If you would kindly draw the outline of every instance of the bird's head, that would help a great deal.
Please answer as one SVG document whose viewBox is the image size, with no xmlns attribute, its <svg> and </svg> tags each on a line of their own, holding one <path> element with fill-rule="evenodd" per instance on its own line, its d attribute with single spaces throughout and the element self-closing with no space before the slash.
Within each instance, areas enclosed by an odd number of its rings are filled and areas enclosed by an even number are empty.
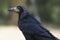
<svg viewBox="0 0 60 40">
<path fill-rule="evenodd" d="M 25 8 L 24 6 L 17 6 L 15 7 L 9 8 L 8 11 L 13 12 L 15 12 L 19 14 L 19 17 L 23 18 L 28 15 L 29 15 L 29 13 Z"/>
<path fill-rule="evenodd" d="M 21 6 L 17 6 L 15 7 L 9 8 L 8 11 L 19 13 L 23 12 L 23 10 Z"/>
</svg>

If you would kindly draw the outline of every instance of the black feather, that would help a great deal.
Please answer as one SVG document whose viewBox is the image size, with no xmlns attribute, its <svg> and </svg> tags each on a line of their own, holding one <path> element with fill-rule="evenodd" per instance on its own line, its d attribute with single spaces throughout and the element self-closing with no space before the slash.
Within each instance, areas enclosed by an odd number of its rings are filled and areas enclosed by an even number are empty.
<svg viewBox="0 0 60 40">
<path fill-rule="evenodd" d="M 20 29 L 23 33 L 26 39 L 27 40 L 59 40 L 51 34 L 48 30 L 43 27 L 42 27 L 41 23 L 38 22 L 34 17 L 29 14 L 29 13 L 24 7 L 20 6 L 19 10 L 20 8 L 19 16 L 18 25 Z M 21 12 L 21 10 L 22 10 L 22 11 Z"/>
</svg>

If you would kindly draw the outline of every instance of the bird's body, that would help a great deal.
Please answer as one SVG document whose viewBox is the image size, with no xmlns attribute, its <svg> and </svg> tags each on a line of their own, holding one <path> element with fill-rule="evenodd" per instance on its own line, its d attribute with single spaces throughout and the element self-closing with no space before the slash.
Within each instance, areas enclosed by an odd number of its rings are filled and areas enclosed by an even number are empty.
<svg viewBox="0 0 60 40">
<path fill-rule="evenodd" d="M 27 40 L 59 40 L 51 34 L 48 30 L 43 27 L 42 26 L 34 17 L 30 15 L 28 11 L 23 7 L 20 6 L 20 8 L 21 12 L 18 12 L 19 17 L 18 24 L 19 29 L 22 31 L 26 39 Z"/>
</svg>

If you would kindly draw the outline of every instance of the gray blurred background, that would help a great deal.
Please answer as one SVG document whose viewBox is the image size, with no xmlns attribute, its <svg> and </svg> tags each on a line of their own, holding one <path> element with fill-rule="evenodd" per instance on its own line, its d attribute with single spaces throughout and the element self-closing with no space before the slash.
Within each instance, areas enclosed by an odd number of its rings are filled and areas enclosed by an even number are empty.
<svg viewBox="0 0 60 40">
<path fill-rule="evenodd" d="M 60 29 L 60 0 L 0 0 L 0 24 L 1 26 L 0 27 L 4 26 L 2 27 L 6 28 L 4 27 L 16 26 L 17 26 L 18 22 L 18 14 L 13 13 L 9 12 L 8 13 L 8 8 L 20 5 L 23 6 L 27 7 L 26 8 L 31 14 L 32 15 L 46 28 L 54 35 L 57 37 L 59 37 L 60 35 L 60 31 L 59 33 Z M 15 27 L 15 28 L 16 28 L 17 27 Z"/>
</svg>

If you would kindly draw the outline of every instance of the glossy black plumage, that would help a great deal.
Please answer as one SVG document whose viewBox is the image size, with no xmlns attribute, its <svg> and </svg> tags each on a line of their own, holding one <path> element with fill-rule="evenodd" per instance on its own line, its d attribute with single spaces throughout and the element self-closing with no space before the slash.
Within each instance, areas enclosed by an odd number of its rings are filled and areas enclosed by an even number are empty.
<svg viewBox="0 0 60 40">
<path fill-rule="evenodd" d="M 39 22 L 33 17 L 29 14 L 29 13 L 25 8 L 20 6 L 22 8 L 19 10 L 23 10 L 20 14 L 19 12 L 19 16 L 18 25 L 19 27 L 23 33 L 26 39 L 27 40 L 59 40 L 53 36 L 47 29 L 43 28 Z"/>
<path fill-rule="evenodd" d="M 43 27 L 42 27 L 41 23 L 38 22 L 34 17 L 30 15 L 28 11 L 23 7 L 21 6 L 16 7 L 20 10 L 18 13 L 19 16 L 18 21 L 18 26 L 19 28 L 23 33 L 26 39 L 27 40 L 59 40 L 51 34 L 48 30 Z"/>
</svg>

